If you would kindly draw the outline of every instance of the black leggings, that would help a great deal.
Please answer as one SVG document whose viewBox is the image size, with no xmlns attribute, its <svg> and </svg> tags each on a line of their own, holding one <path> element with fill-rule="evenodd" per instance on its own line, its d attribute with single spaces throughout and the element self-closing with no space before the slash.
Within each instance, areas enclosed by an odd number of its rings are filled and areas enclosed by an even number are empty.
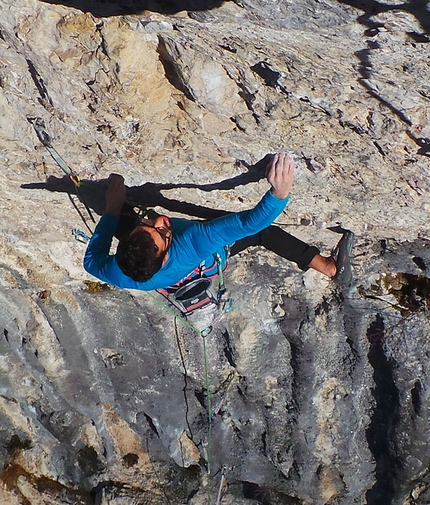
<svg viewBox="0 0 430 505">
<path fill-rule="evenodd" d="M 309 268 L 309 264 L 316 255 L 320 253 L 318 248 L 309 245 L 278 227 L 271 225 L 257 234 L 241 239 L 234 243 L 230 249 L 230 257 L 252 246 L 261 246 L 292 262 L 296 263 L 301 270 L 305 271 Z M 125 205 L 122 211 L 115 236 L 120 239 L 124 235 L 130 233 L 136 225 L 138 217 L 132 207 Z"/>
<path fill-rule="evenodd" d="M 319 249 L 314 246 L 310 246 L 299 239 L 288 233 L 276 226 L 271 225 L 257 234 L 241 239 L 234 243 L 230 249 L 230 255 L 232 256 L 242 251 L 251 246 L 262 246 L 269 250 L 286 259 L 297 264 L 300 269 L 304 271 L 308 270 L 310 263 L 315 256 L 320 253 Z"/>
</svg>

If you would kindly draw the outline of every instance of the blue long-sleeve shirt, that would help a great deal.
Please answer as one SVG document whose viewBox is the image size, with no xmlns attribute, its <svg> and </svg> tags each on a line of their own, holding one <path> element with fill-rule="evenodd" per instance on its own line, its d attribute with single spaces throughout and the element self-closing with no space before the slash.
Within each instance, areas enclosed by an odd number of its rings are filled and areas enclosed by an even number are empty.
<svg viewBox="0 0 430 505">
<path fill-rule="evenodd" d="M 258 233 L 272 223 L 284 209 L 288 203 L 289 197 L 281 200 L 268 191 L 253 209 L 223 216 L 211 221 L 193 221 L 176 218 L 171 218 L 172 232 L 172 242 L 168 250 L 168 258 L 158 272 L 145 282 L 138 282 L 125 275 L 120 268 L 114 255 L 109 254 L 113 236 L 116 230 L 119 218 L 105 213 L 100 220 L 88 245 L 84 260 L 84 267 L 86 271 L 101 280 L 117 287 L 144 290 L 150 290 L 169 287 L 182 280 L 205 260 L 208 266 L 213 264 L 213 254 L 218 253 L 221 258 L 221 265 L 225 266 L 227 260 L 225 246 L 229 245 L 242 238 Z"/>
</svg>

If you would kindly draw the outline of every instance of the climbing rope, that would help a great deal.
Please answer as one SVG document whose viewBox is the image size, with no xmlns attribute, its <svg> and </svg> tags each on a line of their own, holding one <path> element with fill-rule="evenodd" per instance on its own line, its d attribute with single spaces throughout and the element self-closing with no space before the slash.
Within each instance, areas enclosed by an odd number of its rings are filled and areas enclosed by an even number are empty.
<svg viewBox="0 0 430 505">
<path fill-rule="evenodd" d="M 172 315 L 177 320 L 202 337 L 203 345 L 204 366 L 205 378 L 205 383 L 207 403 L 208 429 L 208 444 L 206 452 L 207 452 L 207 471 L 210 476 L 210 460 L 212 440 L 212 426 L 213 422 L 211 394 L 210 389 L 210 383 L 208 359 L 206 344 L 206 338 L 209 333 L 205 334 L 188 321 L 187 319 L 179 315 L 168 306 L 151 293 L 150 291 L 145 292 L 161 307 Z"/>
<path fill-rule="evenodd" d="M 86 203 L 79 189 L 84 183 L 80 179 L 78 175 L 71 170 L 52 144 L 52 137 L 46 129 L 43 119 L 39 117 L 28 117 L 28 121 L 32 124 L 39 139 L 48 151 L 53 159 L 62 170 L 70 179 L 73 183 L 75 187 L 76 193 L 79 199 L 84 206 L 89 216 L 93 223 L 97 223 L 89 207 Z"/>
</svg>

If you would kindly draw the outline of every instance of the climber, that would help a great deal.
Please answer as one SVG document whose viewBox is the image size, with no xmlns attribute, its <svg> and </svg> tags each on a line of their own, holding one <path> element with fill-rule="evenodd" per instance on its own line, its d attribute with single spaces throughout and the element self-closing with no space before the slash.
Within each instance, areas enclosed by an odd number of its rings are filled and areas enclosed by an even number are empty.
<svg viewBox="0 0 430 505">
<path fill-rule="evenodd" d="M 87 248 L 84 261 L 86 271 L 103 281 L 121 288 L 150 290 L 179 285 L 186 279 L 190 279 L 203 260 L 205 260 L 205 276 L 209 277 L 218 273 L 213 256 L 218 252 L 223 268 L 229 254 L 234 255 L 250 246 L 261 245 L 296 264 L 304 271 L 311 268 L 333 279 L 340 284 L 349 284 L 352 277 L 349 256 L 352 247 L 353 233 L 347 230 L 340 241 L 335 255 L 324 258 L 316 247 L 310 246 L 276 226 L 271 225 L 288 204 L 294 177 L 294 161 L 285 153 L 278 153 L 271 157 L 266 170 L 266 177 L 271 187 L 256 206 L 250 210 L 228 214 L 210 221 L 197 221 L 159 216 L 154 219 L 140 219 L 132 230 L 120 238 L 115 256 L 108 254 L 126 198 L 126 189 L 123 176 L 111 174 L 106 195 L 106 209 L 96 228 Z"/>
</svg>

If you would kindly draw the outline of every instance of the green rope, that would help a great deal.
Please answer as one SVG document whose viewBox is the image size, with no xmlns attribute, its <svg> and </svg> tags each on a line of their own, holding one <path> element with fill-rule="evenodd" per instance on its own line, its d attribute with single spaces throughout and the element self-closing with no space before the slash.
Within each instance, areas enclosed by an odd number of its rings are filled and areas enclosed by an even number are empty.
<svg viewBox="0 0 430 505">
<path fill-rule="evenodd" d="M 206 346 L 206 337 L 202 336 L 203 342 L 204 363 L 205 371 L 206 386 L 207 396 L 207 402 L 208 424 L 208 435 L 207 458 L 207 470 L 209 476 L 211 472 L 210 462 L 211 456 L 212 434 L 212 415 L 211 396 L 210 392 L 209 371 L 207 355 Z"/>
<path fill-rule="evenodd" d="M 211 455 L 212 437 L 212 406 L 210 389 L 209 370 L 208 359 L 206 345 L 206 334 L 204 337 L 201 332 L 193 325 L 183 317 L 180 316 L 150 292 L 145 292 L 161 307 L 172 315 L 186 326 L 202 337 L 203 343 L 204 364 L 205 374 L 205 382 L 207 401 L 208 429 L 207 461 L 207 471 L 209 476 L 211 471 L 210 464 Z"/>
</svg>

